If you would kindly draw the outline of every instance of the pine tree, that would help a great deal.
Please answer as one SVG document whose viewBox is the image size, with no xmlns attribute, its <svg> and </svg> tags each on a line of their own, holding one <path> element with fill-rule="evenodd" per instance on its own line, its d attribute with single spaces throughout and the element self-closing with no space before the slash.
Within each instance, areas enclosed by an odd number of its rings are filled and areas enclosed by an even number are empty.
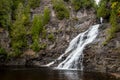
<svg viewBox="0 0 120 80">
<path fill-rule="evenodd" d="M 48 23 L 50 19 L 50 12 L 49 8 L 45 7 L 44 11 L 43 18 L 44 25 Z"/>
<path fill-rule="evenodd" d="M 35 15 L 33 21 L 31 31 L 33 43 L 32 46 L 31 46 L 34 51 L 39 51 L 40 47 L 39 42 L 39 37 L 40 33 L 42 33 L 44 28 L 43 27 L 43 19 L 42 21 L 43 17 L 42 15 Z"/>
<path fill-rule="evenodd" d="M 103 0 L 100 2 L 100 5 L 97 10 L 97 16 L 98 18 L 103 17 L 103 18 L 107 17 L 110 13 L 109 9 L 107 9 L 106 4 L 107 6 L 107 1 Z"/>
<path fill-rule="evenodd" d="M 29 3 L 30 7 L 34 9 L 35 8 L 39 6 L 40 5 L 40 1 L 42 0 L 29 0 Z"/>
<path fill-rule="evenodd" d="M 25 38 L 26 32 L 24 24 L 25 20 L 24 9 L 22 2 L 21 4 L 20 2 L 16 11 L 16 17 L 15 15 L 16 20 L 15 20 L 11 29 L 12 29 L 11 34 L 12 43 L 10 44 L 12 44 L 13 52 L 16 54 L 14 55 L 19 55 L 23 52 L 22 51 L 26 45 L 26 39 Z"/>
<path fill-rule="evenodd" d="M 30 6 L 31 5 L 27 4 L 24 9 L 25 21 L 24 23 L 27 27 L 29 25 L 30 21 Z"/>
<path fill-rule="evenodd" d="M 82 0 L 81 3 L 82 7 L 89 8 L 91 8 L 93 6 L 93 2 L 95 1 L 92 0 Z"/>
<path fill-rule="evenodd" d="M 71 2 L 73 5 L 75 10 L 77 11 L 82 7 L 81 0 L 71 0 Z"/>
<path fill-rule="evenodd" d="M 0 27 L 3 27 L 8 29 L 10 25 L 11 21 L 11 5 L 12 1 L 10 0 L 0 0 Z"/>
</svg>

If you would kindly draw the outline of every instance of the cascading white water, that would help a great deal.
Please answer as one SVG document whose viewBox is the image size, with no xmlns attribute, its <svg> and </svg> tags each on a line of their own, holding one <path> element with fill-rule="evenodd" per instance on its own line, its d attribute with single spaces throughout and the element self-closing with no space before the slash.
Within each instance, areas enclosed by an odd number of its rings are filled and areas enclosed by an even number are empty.
<svg viewBox="0 0 120 80">
<path fill-rule="evenodd" d="M 81 33 L 71 41 L 69 46 L 64 55 L 68 53 L 69 53 L 69 56 L 63 61 L 59 64 L 57 68 L 60 69 L 78 69 L 83 70 L 83 61 L 82 63 L 83 59 L 83 51 L 86 45 L 91 43 L 96 37 L 98 34 L 98 32 L 99 24 L 97 25 L 95 25 L 91 27 L 86 31 L 82 33 Z M 61 56 L 60 58 L 62 58 Z"/>
<path fill-rule="evenodd" d="M 83 70 L 83 51 L 86 45 L 91 43 L 96 37 L 98 35 L 98 31 L 99 25 L 98 23 L 97 25 L 95 25 L 91 27 L 86 31 L 82 33 L 81 33 L 71 41 L 69 45 L 64 54 L 63 54 L 56 60 L 46 65 L 47 66 L 51 66 L 52 65 L 57 61 L 62 60 L 63 57 L 67 54 L 69 54 L 69 56 L 63 61 L 59 64 L 58 65 L 56 68 L 59 69 L 75 69 L 73 70 L 78 69 Z"/>
</svg>

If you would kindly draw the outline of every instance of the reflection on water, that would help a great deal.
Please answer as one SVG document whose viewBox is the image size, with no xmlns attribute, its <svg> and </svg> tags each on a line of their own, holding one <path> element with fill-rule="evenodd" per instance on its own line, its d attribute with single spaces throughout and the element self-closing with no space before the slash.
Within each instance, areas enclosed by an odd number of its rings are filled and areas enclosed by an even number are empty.
<svg viewBox="0 0 120 80">
<path fill-rule="evenodd" d="M 65 71 L 64 74 L 67 79 L 68 80 L 82 80 L 83 73 L 82 72 L 72 71 Z"/>
<path fill-rule="evenodd" d="M 115 77 L 108 74 L 99 73 L 91 72 L 87 72 L 83 73 L 79 71 L 75 71 L 71 70 L 72 71 L 66 70 L 55 70 L 48 68 L 5 68 L 7 69 L 3 68 L 0 68 L 0 80 L 120 80 L 120 79 L 116 79 Z"/>
</svg>

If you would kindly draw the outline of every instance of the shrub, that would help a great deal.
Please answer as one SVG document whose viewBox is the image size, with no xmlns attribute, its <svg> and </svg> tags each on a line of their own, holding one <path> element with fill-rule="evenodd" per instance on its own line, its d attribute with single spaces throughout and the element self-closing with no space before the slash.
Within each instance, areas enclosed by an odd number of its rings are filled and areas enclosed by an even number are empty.
<svg viewBox="0 0 120 80">
<path fill-rule="evenodd" d="M 119 31 L 119 28 L 117 24 L 117 16 L 115 10 L 114 12 L 114 8 L 111 12 L 110 21 L 111 27 L 108 31 L 108 36 L 106 40 L 106 42 L 108 42 L 113 38 L 114 38 L 117 31 Z"/>
<path fill-rule="evenodd" d="M 42 15 L 34 15 L 34 17 L 32 25 L 31 32 L 33 36 L 40 35 L 38 34 L 42 33 L 43 29 L 43 22 L 42 17 L 43 19 Z"/>
<path fill-rule="evenodd" d="M 68 20 L 69 16 L 69 11 L 65 5 L 63 0 L 52 0 L 54 11 L 55 9 L 56 14 L 58 19 L 61 20 L 65 18 L 67 18 Z"/>
<path fill-rule="evenodd" d="M 94 0 L 71 0 L 71 2 L 75 10 L 76 11 L 77 11 L 81 8 L 90 8 L 94 6 Z"/>
<path fill-rule="evenodd" d="M 118 26 L 118 21 L 117 23 L 118 17 L 118 11 L 119 13 L 118 9 L 119 11 L 119 6 L 120 4 L 118 2 L 110 1 L 111 3 L 110 17 L 109 21 L 111 25 L 111 26 L 108 31 L 108 35 L 106 41 L 102 43 L 104 44 L 102 45 L 107 45 L 107 44 L 112 38 L 116 37 L 116 32 L 120 31 L 120 28 Z M 103 10 L 103 12 L 100 13 L 102 13 L 102 14 L 106 12 L 105 10 L 106 9 L 101 9 L 101 12 Z M 103 0 L 101 4 L 104 4 L 105 7 L 104 1 L 103 3 Z"/>
<path fill-rule="evenodd" d="M 50 19 L 50 12 L 49 8 L 45 7 L 43 17 L 43 21 L 44 25 L 48 23 Z"/>
<path fill-rule="evenodd" d="M 33 50 L 37 52 L 42 49 L 45 49 L 47 45 L 43 43 L 44 44 L 40 44 L 39 42 L 39 38 L 37 36 L 36 39 L 35 38 L 31 47 Z"/>
<path fill-rule="evenodd" d="M 39 39 L 39 34 L 42 33 L 43 29 L 43 24 L 42 15 L 35 15 L 33 21 L 31 31 L 33 43 L 31 48 L 35 51 L 38 52 L 40 50 Z"/>
<path fill-rule="evenodd" d="M 94 3 L 94 0 L 81 0 L 82 2 L 82 7 L 89 8 L 93 7 Z"/>
<path fill-rule="evenodd" d="M 42 15 L 35 15 L 33 21 L 31 31 L 33 41 L 32 48 L 33 50 L 37 52 L 41 49 L 45 48 L 45 46 L 41 45 L 39 45 L 39 39 L 40 33 L 42 35 L 41 38 L 46 38 L 46 31 L 44 26 L 49 22 L 50 18 L 50 10 L 46 7 L 44 10 L 44 14 Z"/>
<path fill-rule="evenodd" d="M 51 41 L 55 40 L 54 39 L 54 33 L 53 35 L 52 33 L 48 35 L 48 39 Z"/>
<path fill-rule="evenodd" d="M 21 54 L 23 49 L 27 46 L 26 37 L 26 30 L 24 25 L 25 19 L 24 11 L 22 3 L 21 2 L 18 6 L 16 13 L 15 19 L 16 17 L 16 19 L 13 24 L 11 28 L 11 41 L 12 39 L 11 44 L 12 48 L 14 53 L 17 55 Z"/>
<path fill-rule="evenodd" d="M 10 0 L 0 0 L 0 27 L 2 27 L 6 29 L 8 29 L 10 27 L 11 21 L 11 13 L 10 15 L 11 11 L 11 5 L 12 1 Z"/>
<path fill-rule="evenodd" d="M 34 39 L 33 43 L 31 48 L 35 51 L 38 52 L 40 50 L 39 39 L 37 38 L 38 39 Z"/>
<path fill-rule="evenodd" d="M 71 4 L 72 3 L 75 10 L 76 11 L 77 11 L 81 8 L 82 4 L 81 5 L 81 0 L 71 0 Z"/>
<path fill-rule="evenodd" d="M 40 49 L 44 49 L 48 46 L 44 43 L 42 44 L 40 44 Z"/>
<path fill-rule="evenodd" d="M 29 0 L 29 3 L 30 7 L 34 9 L 35 8 L 39 6 L 40 5 L 40 1 L 42 0 Z"/>
<path fill-rule="evenodd" d="M 7 53 L 4 48 L 0 47 L 0 54 L 6 54 Z"/>
<path fill-rule="evenodd" d="M 44 28 L 42 32 L 42 38 L 45 39 L 47 34 L 47 32 L 45 28 Z"/>
<path fill-rule="evenodd" d="M 97 16 L 98 18 L 103 17 L 104 18 L 108 16 L 109 16 L 110 12 L 109 8 L 108 10 L 106 6 L 107 2 L 108 1 L 103 0 L 105 1 L 102 0 L 100 3 L 100 4 L 97 10 Z"/>
</svg>

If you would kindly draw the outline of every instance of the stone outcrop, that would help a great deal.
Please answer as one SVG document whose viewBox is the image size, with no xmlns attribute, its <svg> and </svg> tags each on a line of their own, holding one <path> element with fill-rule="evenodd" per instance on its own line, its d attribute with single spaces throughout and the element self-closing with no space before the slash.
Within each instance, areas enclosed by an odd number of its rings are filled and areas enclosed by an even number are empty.
<svg viewBox="0 0 120 80">
<path fill-rule="evenodd" d="M 92 71 L 107 72 L 120 72 L 120 35 L 119 37 L 120 33 L 115 34 L 117 35 L 115 39 L 114 37 L 109 43 L 108 41 L 108 44 L 104 46 L 103 44 L 107 36 L 107 31 L 110 27 L 110 25 L 108 24 L 102 24 L 104 25 L 100 27 L 100 29 L 99 36 L 97 38 L 92 44 L 88 45 L 84 51 L 84 70 L 87 71 Z"/>
</svg>

